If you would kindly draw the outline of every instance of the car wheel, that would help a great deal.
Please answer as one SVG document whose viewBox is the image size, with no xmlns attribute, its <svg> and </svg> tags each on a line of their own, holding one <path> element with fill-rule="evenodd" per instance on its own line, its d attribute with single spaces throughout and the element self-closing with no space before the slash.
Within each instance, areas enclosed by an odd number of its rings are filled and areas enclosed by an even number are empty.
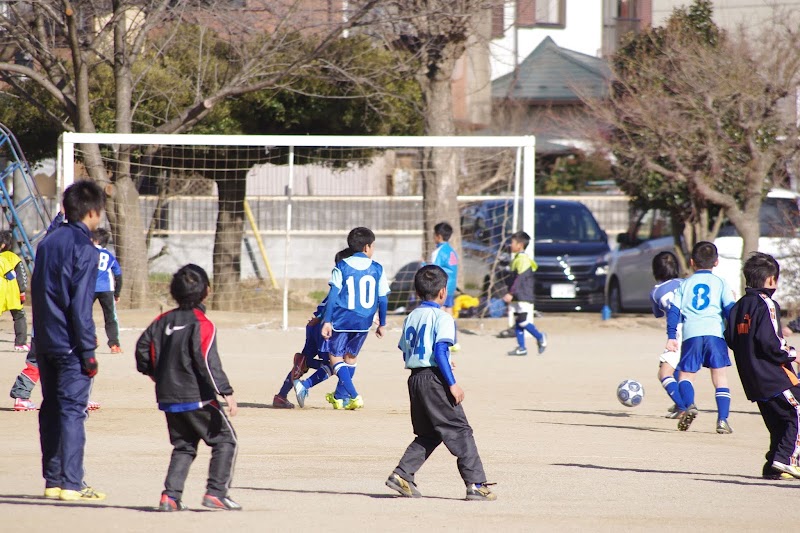
<svg viewBox="0 0 800 533">
<path fill-rule="evenodd" d="M 612 313 L 620 313 L 624 311 L 623 304 L 622 306 L 621 290 L 618 281 L 615 279 L 611 281 L 608 293 L 608 305 L 610 306 Z"/>
</svg>

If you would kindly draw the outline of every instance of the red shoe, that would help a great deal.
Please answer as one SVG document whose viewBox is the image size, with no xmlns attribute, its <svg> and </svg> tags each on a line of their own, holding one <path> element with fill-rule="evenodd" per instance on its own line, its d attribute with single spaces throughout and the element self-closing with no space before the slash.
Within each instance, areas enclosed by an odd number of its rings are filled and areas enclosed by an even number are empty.
<svg viewBox="0 0 800 533">
<path fill-rule="evenodd" d="M 87 408 L 90 411 L 99 410 L 100 408 L 100 403 L 89 400 Z"/>
<path fill-rule="evenodd" d="M 296 406 L 286 398 L 276 394 L 273 399 L 272 408 L 288 409 L 292 409 Z"/>
<path fill-rule="evenodd" d="M 291 377 L 292 381 L 300 379 L 308 370 L 306 359 L 304 355 L 300 353 L 295 353 L 293 361 L 293 367 L 291 373 Z"/>
<path fill-rule="evenodd" d="M 14 409 L 16 411 L 33 411 L 38 409 L 35 403 L 29 399 L 21 398 L 15 398 Z"/>
</svg>

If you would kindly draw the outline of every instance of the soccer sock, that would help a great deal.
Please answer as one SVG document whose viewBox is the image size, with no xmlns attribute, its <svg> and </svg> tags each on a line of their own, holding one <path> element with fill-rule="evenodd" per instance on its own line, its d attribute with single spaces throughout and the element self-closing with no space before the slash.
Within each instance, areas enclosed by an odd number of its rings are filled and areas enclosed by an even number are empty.
<svg viewBox="0 0 800 533">
<path fill-rule="evenodd" d="M 537 342 L 542 340 L 542 335 L 533 323 L 528 323 L 525 327 L 525 331 L 526 331 L 536 338 Z"/>
<path fill-rule="evenodd" d="M 291 376 L 291 372 L 287 374 L 287 375 L 279 391 L 278 395 L 286 398 L 288 393 L 292 389 L 293 384 Z"/>
<path fill-rule="evenodd" d="M 692 382 L 688 380 L 682 380 L 678 383 L 679 391 L 680 395 L 687 408 L 694 403 L 695 391 Z"/>
<path fill-rule="evenodd" d="M 524 349 L 526 345 L 525 344 L 525 329 L 518 324 L 515 327 L 515 332 L 518 344 L 518 346 Z"/>
<path fill-rule="evenodd" d="M 679 411 L 684 411 L 689 407 L 683 401 L 679 389 L 678 382 L 671 375 L 661 379 L 661 384 L 677 407 Z"/>
<path fill-rule="evenodd" d="M 322 365 L 307 379 L 302 382 L 303 386 L 308 389 L 317 385 L 323 381 L 327 380 L 330 376 L 330 370 L 328 365 Z"/>
<path fill-rule="evenodd" d="M 334 398 L 339 399 L 345 399 L 349 398 L 349 396 L 341 381 L 341 379 L 337 384 L 336 388 L 334 392 Z M 355 374 L 357 363 L 352 365 L 346 365 L 349 367 L 351 380 Z"/>
<path fill-rule="evenodd" d="M 715 397 L 717 405 L 718 415 L 718 420 L 727 420 L 730 410 L 731 397 L 729 388 L 716 388 L 716 392 Z"/>
<path fill-rule="evenodd" d="M 354 398 L 358 396 L 358 393 L 353 384 L 349 365 L 343 362 L 339 362 L 334 367 L 334 372 L 337 376 L 342 386 L 350 398 Z"/>
</svg>

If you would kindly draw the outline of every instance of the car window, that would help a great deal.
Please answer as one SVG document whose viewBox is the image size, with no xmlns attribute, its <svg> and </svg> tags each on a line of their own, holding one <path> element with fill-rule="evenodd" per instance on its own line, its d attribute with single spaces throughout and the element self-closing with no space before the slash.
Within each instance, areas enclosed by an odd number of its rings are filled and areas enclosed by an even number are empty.
<svg viewBox="0 0 800 533">
<path fill-rule="evenodd" d="M 589 210 L 580 205 L 546 204 L 535 211 L 535 237 L 537 241 L 566 242 L 582 242 L 603 240 L 606 238 Z"/>
</svg>

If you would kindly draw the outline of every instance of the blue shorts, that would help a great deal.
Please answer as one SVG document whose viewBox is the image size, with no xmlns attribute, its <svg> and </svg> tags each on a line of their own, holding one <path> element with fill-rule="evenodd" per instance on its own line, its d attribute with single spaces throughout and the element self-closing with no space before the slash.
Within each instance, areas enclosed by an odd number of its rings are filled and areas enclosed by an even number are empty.
<svg viewBox="0 0 800 533">
<path fill-rule="evenodd" d="M 693 373 L 700 371 L 701 367 L 705 367 L 713 369 L 731 366 L 731 362 L 729 357 L 727 344 L 723 338 L 714 336 L 699 336 L 683 340 L 681 347 L 681 356 L 676 370 Z"/>
<path fill-rule="evenodd" d="M 321 346 L 321 350 L 328 353 L 332 356 L 338 357 L 342 357 L 349 354 L 355 356 L 359 354 L 361 348 L 367 337 L 368 332 L 340 332 L 334 331 L 330 339 L 325 340 Z"/>
<path fill-rule="evenodd" d="M 455 295 L 451 293 L 448 293 L 444 302 L 442 305 L 443 308 L 453 308 L 454 306 Z"/>
</svg>

